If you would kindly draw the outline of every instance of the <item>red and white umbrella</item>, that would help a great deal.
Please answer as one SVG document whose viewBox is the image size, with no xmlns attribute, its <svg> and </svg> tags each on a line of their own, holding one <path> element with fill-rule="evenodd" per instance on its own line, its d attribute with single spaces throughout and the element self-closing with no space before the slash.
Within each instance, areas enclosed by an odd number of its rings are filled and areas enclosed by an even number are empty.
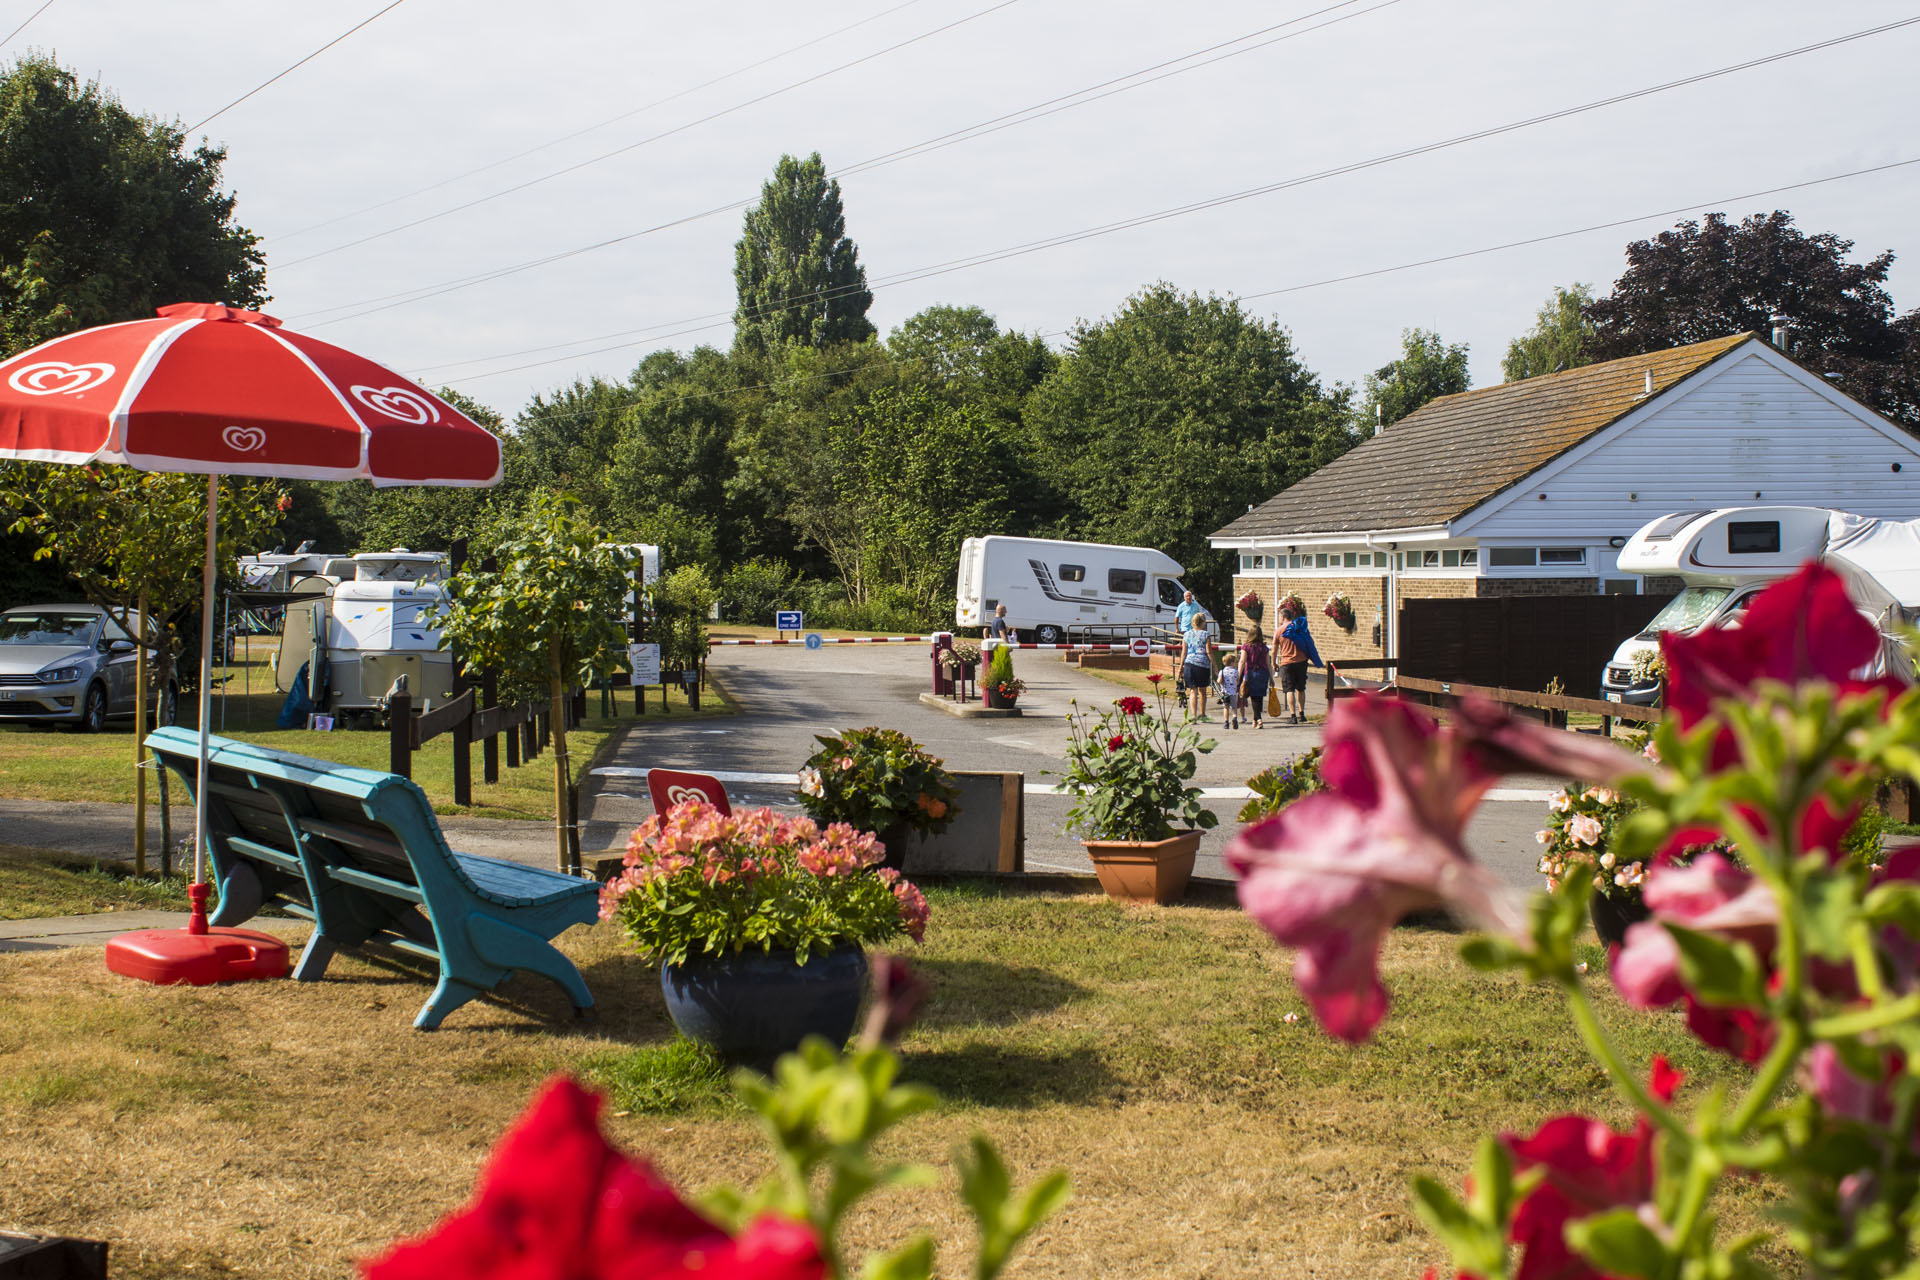
<svg viewBox="0 0 1920 1280">
<path fill-rule="evenodd" d="M 500 440 L 445 401 L 379 364 L 322 341 L 287 331 L 271 316 L 217 304 L 187 303 L 160 308 L 158 318 L 100 326 L 52 340 L 0 363 L 0 459 L 73 464 L 121 463 L 145 470 L 208 475 L 207 555 L 204 568 L 200 702 L 200 757 L 196 790 L 195 885 L 203 884 L 218 481 L 220 475 L 337 480 L 368 479 L 376 485 L 491 486 L 501 478 Z M 192 932 L 205 934 L 204 890 L 195 892 Z"/>
</svg>

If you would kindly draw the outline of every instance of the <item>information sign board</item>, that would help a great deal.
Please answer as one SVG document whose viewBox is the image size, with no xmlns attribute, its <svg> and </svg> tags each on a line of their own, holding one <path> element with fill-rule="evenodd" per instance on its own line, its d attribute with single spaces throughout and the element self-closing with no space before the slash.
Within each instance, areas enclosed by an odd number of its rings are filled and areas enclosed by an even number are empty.
<svg viewBox="0 0 1920 1280">
<path fill-rule="evenodd" d="M 628 645 L 628 653 L 633 685 L 647 685 L 660 683 L 661 677 L 660 667 L 661 657 L 659 643 L 637 643 Z"/>
</svg>

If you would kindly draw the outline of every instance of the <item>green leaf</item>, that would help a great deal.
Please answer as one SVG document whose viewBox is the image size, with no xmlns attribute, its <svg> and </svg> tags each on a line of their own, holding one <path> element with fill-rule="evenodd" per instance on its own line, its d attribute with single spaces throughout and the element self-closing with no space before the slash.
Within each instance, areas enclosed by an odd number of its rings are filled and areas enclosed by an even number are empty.
<svg viewBox="0 0 1920 1280">
<path fill-rule="evenodd" d="M 1920 884 L 1898 881 L 1879 885 L 1868 892 L 1863 903 L 1864 914 L 1872 923 L 1895 925 L 1912 937 L 1920 938 Z"/>
<path fill-rule="evenodd" d="M 921 1234 L 913 1237 L 897 1248 L 885 1254 L 870 1254 L 864 1261 L 861 1274 L 864 1280 L 929 1280 L 932 1274 L 935 1257 L 935 1243 L 929 1235 Z"/>
<path fill-rule="evenodd" d="M 1855 888 L 1852 877 L 1823 870 L 1809 873 L 1802 884 L 1800 892 L 1807 945 L 1813 953 L 1829 960 L 1844 961 L 1850 953 L 1847 933 L 1857 913 Z"/>
<path fill-rule="evenodd" d="M 1653 1280 L 1666 1274 L 1672 1258 L 1671 1252 L 1660 1238 L 1640 1220 L 1633 1209 L 1622 1209 L 1567 1224 L 1565 1228 L 1567 1243 L 1594 1263 L 1599 1270 L 1609 1275 Z"/>
<path fill-rule="evenodd" d="M 1765 1005 L 1765 978 L 1753 950 L 1743 942 L 1727 942 L 1713 935 L 1662 921 L 1678 946 L 1680 971 L 1683 984 L 1702 1002 L 1710 1005 L 1760 1007 Z"/>
</svg>

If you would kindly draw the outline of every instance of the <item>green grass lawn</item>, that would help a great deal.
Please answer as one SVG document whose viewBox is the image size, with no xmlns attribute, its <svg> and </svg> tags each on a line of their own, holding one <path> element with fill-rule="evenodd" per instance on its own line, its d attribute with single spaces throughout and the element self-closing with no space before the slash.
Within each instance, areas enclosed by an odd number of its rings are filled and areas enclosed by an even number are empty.
<svg viewBox="0 0 1920 1280">
<path fill-rule="evenodd" d="M 123 910 L 188 911 L 185 875 L 136 877 L 125 864 L 93 861 L 71 855 L 0 843 L 0 920 L 32 919 Z"/>
<path fill-rule="evenodd" d="M 118 722 L 97 736 L 16 726 L 0 726 L 0 794 L 23 799 L 132 803 L 135 791 L 134 744 L 129 722 Z M 225 699 L 216 690 L 211 721 L 214 733 L 328 761 L 385 771 L 389 763 L 389 739 L 385 730 L 317 732 L 273 728 L 284 697 L 273 690 L 269 648 L 259 637 L 249 660 L 232 669 Z M 553 758 L 546 751 L 519 769 L 508 769 L 502 742 L 500 782 L 482 783 L 481 752 L 477 745 L 472 754 L 474 804 L 466 810 L 453 805 L 453 751 L 451 735 L 442 735 L 413 755 L 412 773 L 439 813 L 552 820 Z M 621 726 L 654 723 L 667 719 L 731 714 L 733 707 L 724 694 L 711 682 L 696 713 L 681 690 L 664 697 L 659 689 L 648 689 L 645 718 L 634 718 L 632 691 L 618 690 L 615 716 L 602 719 L 600 693 L 588 691 L 588 718 L 567 736 L 575 777 L 582 775 Z M 182 699 L 182 723 L 196 724 L 196 707 Z M 175 802 L 184 803 L 184 789 L 173 788 Z M 149 779 L 149 803 L 156 803 L 157 791 Z"/>
<path fill-rule="evenodd" d="M 1553 991 L 1468 970 L 1449 931 L 1408 927 L 1391 934 L 1382 961 L 1394 1008 L 1373 1042 L 1355 1049 L 1331 1040 L 1312 1023 L 1286 975 L 1291 961 L 1241 911 L 1220 906 L 1126 907 L 1096 896 L 965 882 L 931 888 L 932 926 L 914 956 L 934 995 L 902 1046 L 904 1078 L 938 1088 L 945 1105 L 903 1127 L 882 1155 L 933 1161 L 946 1181 L 882 1196 L 849 1224 L 856 1249 L 932 1230 L 949 1276 L 972 1236 L 952 1193 L 948 1153 L 976 1129 L 994 1135 L 1021 1181 L 1060 1165 L 1074 1177 L 1075 1200 L 1026 1247 L 1007 1277 L 1416 1276 L 1442 1254 L 1409 1209 L 1407 1178 L 1424 1171 L 1458 1187 L 1478 1137 L 1576 1109 L 1624 1126 L 1629 1115 L 1582 1050 Z M 240 1275 L 296 1280 L 352 1274 L 353 1263 L 461 1204 L 491 1143 L 552 1072 L 573 1072 L 610 1091 L 608 1130 L 690 1193 L 719 1181 L 753 1182 L 770 1170 L 756 1127 L 709 1062 L 677 1042 L 661 1005 L 657 972 L 631 954 L 615 925 L 604 923 L 562 936 L 599 1000 L 598 1024 L 576 1024 L 552 985 L 519 977 L 426 1036 L 408 1026 L 432 979 L 410 960 L 343 952 L 320 983 L 151 988 L 107 974 L 94 951 L 8 956 L 0 996 L 0 1125 L 12 1138 L 0 1185 L 9 1218 L 45 1230 L 112 1240 L 117 1278 Z M 1630 1063 L 1664 1052 L 1688 1073 L 1683 1108 L 1748 1071 L 1697 1046 L 1674 1013 L 1637 1013 L 1615 999 L 1589 946 L 1593 995 Z M 1731 1232 L 1758 1227 L 1766 1189 L 1740 1185 L 1714 1204 Z"/>
</svg>

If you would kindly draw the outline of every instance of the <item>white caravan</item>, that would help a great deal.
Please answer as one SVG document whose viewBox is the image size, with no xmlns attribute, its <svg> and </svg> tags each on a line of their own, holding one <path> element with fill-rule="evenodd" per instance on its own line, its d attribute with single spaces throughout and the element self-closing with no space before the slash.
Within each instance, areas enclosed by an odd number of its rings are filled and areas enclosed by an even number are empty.
<svg viewBox="0 0 1920 1280">
<path fill-rule="evenodd" d="M 1008 620 L 1023 640 L 1055 644 L 1067 638 L 1069 629 L 1156 626 L 1172 629 L 1185 589 L 1180 579 L 1184 567 L 1163 553 L 1149 548 L 1014 537 L 992 536 L 966 539 L 961 548 L 957 586 L 956 625 L 982 629 L 990 623 L 997 605 L 1006 604 Z"/>
<path fill-rule="evenodd" d="M 1659 680 L 1644 666 L 1657 652 L 1661 632 L 1688 634 L 1708 625 L 1734 625 L 1760 591 L 1814 559 L 1823 561 L 1843 578 L 1853 599 L 1887 638 L 1874 668 L 1911 674 L 1911 662 L 1903 660 L 1892 633 L 1920 612 L 1920 521 L 1886 520 L 1813 507 L 1769 506 L 1675 513 L 1654 520 L 1634 534 L 1617 556 L 1621 572 L 1679 578 L 1684 588 L 1639 634 L 1622 643 L 1602 674 L 1602 697 L 1611 701 L 1649 705 L 1659 696 Z"/>
<path fill-rule="evenodd" d="M 306 663 L 315 709 L 347 717 L 381 712 L 403 676 L 416 706 L 435 706 L 453 695 L 454 672 L 451 652 L 439 648 L 440 632 L 426 621 L 443 600 L 449 559 L 441 553 L 414 553 L 399 549 L 353 556 L 353 574 L 310 605 L 297 602 L 288 608 L 276 665 L 276 688 L 286 691 Z"/>
</svg>

